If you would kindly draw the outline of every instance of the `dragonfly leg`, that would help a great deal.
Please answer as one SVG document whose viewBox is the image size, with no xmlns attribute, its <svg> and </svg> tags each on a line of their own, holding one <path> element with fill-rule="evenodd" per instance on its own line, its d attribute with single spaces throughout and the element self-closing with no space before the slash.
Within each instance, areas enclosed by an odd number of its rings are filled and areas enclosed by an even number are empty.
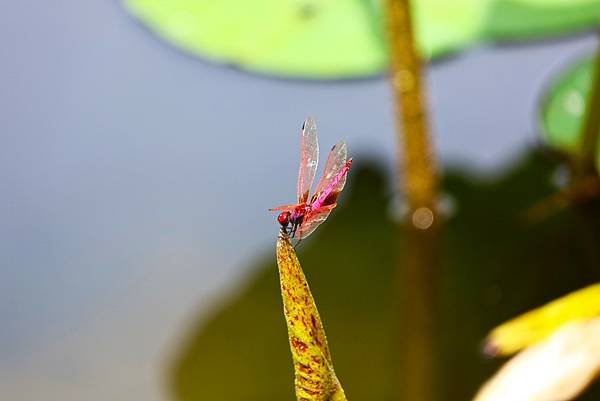
<svg viewBox="0 0 600 401">
<path fill-rule="evenodd" d="M 296 231 L 299 225 L 297 222 L 294 222 L 290 230 L 290 237 L 294 238 L 296 233 Z"/>
</svg>

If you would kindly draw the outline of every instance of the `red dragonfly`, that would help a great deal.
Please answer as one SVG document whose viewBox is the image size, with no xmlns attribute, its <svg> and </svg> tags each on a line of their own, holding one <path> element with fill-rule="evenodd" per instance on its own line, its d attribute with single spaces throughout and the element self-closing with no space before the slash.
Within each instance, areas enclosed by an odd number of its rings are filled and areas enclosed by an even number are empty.
<svg viewBox="0 0 600 401">
<path fill-rule="evenodd" d="M 316 127 L 315 121 L 310 117 L 305 120 L 301 130 L 301 157 L 297 185 L 297 204 L 280 206 L 268 210 L 273 211 L 282 211 L 277 219 L 286 233 L 299 241 L 311 234 L 319 225 L 325 221 L 331 212 L 336 206 L 336 201 L 346 182 L 346 175 L 352 164 L 352 159 L 347 160 L 347 149 L 346 144 L 343 140 L 335 144 L 329 153 L 323 173 L 310 200 L 309 194 L 317 169 L 319 152 Z"/>
</svg>

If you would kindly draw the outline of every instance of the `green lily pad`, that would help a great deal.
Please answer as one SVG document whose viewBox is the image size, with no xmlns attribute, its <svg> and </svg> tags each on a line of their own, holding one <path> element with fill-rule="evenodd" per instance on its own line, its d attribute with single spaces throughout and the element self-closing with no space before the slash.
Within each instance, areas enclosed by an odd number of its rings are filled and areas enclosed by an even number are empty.
<svg viewBox="0 0 600 401">
<path fill-rule="evenodd" d="M 383 72 L 387 64 L 387 50 L 384 38 L 381 0 L 298 0 L 294 1 L 260 0 L 251 1 L 237 0 L 126 0 L 125 4 L 132 14 L 147 25 L 158 35 L 180 49 L 217 62 L 233 64 L 249 70 L 289 77 L 302 77 L 318 79 L 369 76 Z M 414 3 L 419 46 L 427 58 L 462 48 L 478 40 L 490 0 L 421 0 Z"/>
<path fill-rule="evenodd" d="M 561 35 L 595 27 L 600 23 L 600 0 L 494 0 L 486 26 L 486 31 L 489 38 L 493 40 L 520 40 Z"/>
<path fill-rule="evenodd" d="M 385 71 L 388 61 L 382 4 L 384 0 L 290 0 L 286 1 L 268 0 L 245 1 L 241 0 L 124 0 L 128 10 L 160 37 L 186 52 L 221 63 L 232 64 L 251 71 L 288 77 L 323 79 L 371 76 Z M 417 45 L 426 60 L 466 48 L 482 40 L 527 39 L 570 33 L 598 24 L 600 12 L 600 0 L 421 0 L 413 2 Z"/>
<path fill-rule="evenodd" d="M 541 111 L 542 137 L 548 145 L 562 152 L 572 155 L 576 152 L 582 131 L 583 123 L 585 116 L 586 104 L 589 97 L 594 65 L 594 57 L 586 57 L 569 66 L 555 78 L 544 96 Z"/>
<path fill-rule="evenodd" d="M 441 0 L 412 1 L 418 45 L 424 58 L 432 59 L 445 54 L 460 50 L 473 44 L 481 39 L 486 18 L 491 0 L 457 0 L 453 1 Z"/>
<path fill-rule="evenodd" d="M 297 76 L 335 77 L 341 75 L 360 75 L 373 71 L 379 71 L 385 63 L 385 50 L 380 36 L 379 25 L 366 2 L 349 1 L 277 1 L 265 0 L 247 1 L 225 0 L 127 0 L 126 4 L 133 14 L 150 26 L 152 30 L 176 46 L 191 53 L 219 62 L 235 64 L 255 71 L 277 73 L 282 75 Z"/>
<path fill-rule="evenodd" d="M 439 277 L 439 324 L 436 336 L 436 369 L 440 376 L 436 388 L 440 399 L 451 401 L 468 400 L 501 362 L 484 359 L 480 347 L 489 330 L 508 319 L 597 280 L 597 270 L 599 231 L 600 205 L 585 211 L 584 219 L 567 210 L 542 223 L 531 225 L 523 224 L 523 211 L 555 191 L 548 178 L 558 165 L 545 155 L 531 154 L 506 174 L 486 180 L 471 178 L 463 172 L 447 170 L 443 183 L 444 191 L 454 199 L 455 211 L 443 227 Z M 336 368 L 349 400 L 385 401 L 398 399 L 398 378 L 407 373 L 399 372 L 398 340 L 395 327 L 399 316 L 395 307 L 398 299 L 396 265 L 406 243 L 389 214 L 387 179 L 378 168 L 361 165 L 357 156 L 349 187 L 340 200 L 340 205 L 318 231 L 300 245 L 298 254 L 323 321 Z M 264 262 L 255 264 L 244 285 L 236 292 L 221 300 L 211 316 L 201 315 L 178 351 L 170 375 L 170 389 L 178 401 L 277 401 L 294 399 L 294 371 L 288 343 L 273 249 L 264 256 Z M 599 400 L 600 388 L 595 387 L 579 400 Z M 273 219 L 273 247 L 278 225 Z"/>
</svg>

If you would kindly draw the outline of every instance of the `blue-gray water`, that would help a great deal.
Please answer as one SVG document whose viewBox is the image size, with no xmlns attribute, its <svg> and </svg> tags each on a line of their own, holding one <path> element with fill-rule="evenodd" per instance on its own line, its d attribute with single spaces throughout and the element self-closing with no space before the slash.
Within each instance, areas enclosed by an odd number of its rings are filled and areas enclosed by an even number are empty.
<svg viewBox="0 0 600 401">
<path fill-rule="evenodd" d="M 351 155 L 377 155 L 391 170 L 394 148 L 390 94 L 384 79 L 320 84 L 268 79 L 199 61 L 169 48 L 127 16 L 117 1 L 97 0 L 82 2 L 62 0 L 47 3 L 24 0 L 3 4 L 0 23 L 0 398 L 14 400 L 53 399 L 96 400 L 162 400 L 161 368 L 189 319 L 239 282 L 250 260 L 268 253 L 277 229 L 273 214 L 266 213 L 268 207 L 293 201 L 297 158 L 297 131 L 305 115 L 317 117 L 322 150 L 342 138 L 348 141 Z M 436 146 L 445 162 L 458 162 L 491 172 L 537 141 L 534 113 L 540 91 L 553 71 L 594 46 L 592 37 L 584 37 L 533 45 L 476 49 L 433 66 L 429 77 Z"/>
</svg>

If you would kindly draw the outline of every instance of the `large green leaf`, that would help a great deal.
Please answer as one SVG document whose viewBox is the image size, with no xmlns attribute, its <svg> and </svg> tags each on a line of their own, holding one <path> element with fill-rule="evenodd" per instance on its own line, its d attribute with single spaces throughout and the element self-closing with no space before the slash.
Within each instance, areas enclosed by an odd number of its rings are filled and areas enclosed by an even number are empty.
<svg viewBox="0 0 600 401">
<path fill-rule="evenodd" d="M 594 62 L 594 57 L 586 57 L 569 66 L 555 78 L 544 96 L 541 111 L 542 136 L 548 145 L 558 150 L 572 155 L 576 152 L 582 131 L 583 123 L 585 116 L 586 104 L 589 98 Z"/>
<path fill-rule="evenodd" d="M 413 2 L 417 41 L 422 55 L 428 60 L 450 52 L 460 50 L 473 44 L 481 38 L 490 4 L 493 0 L 422 0 Z"/>
<path fill-rule="evenodd" d="M 520 40 L 552 36 L 579 31 L 598 25 L 600 21 L 600 0 L 494 0 L 492 9 L 489 13 L 489 19 L 486 24 L 486 33 L 490 39 L 495 40 L 501 39 Z"/>
<path fill-rule="evenodd" d="M 236 64 L 252 70 L 290 75 L 333 77 L 340 75 L 359 75 L 380 70 L 385 62 L 385 53 L 380 36 L 379 23 L 368 2 L 358 1 L 284 1 L 262 0 L 249 1 L 229 0 L 127 0 L 126 4 L 135 15 L 150 26 L 153 30 L 176 46 L 193 53 L 219 62 Z"/>
<path fill-rule="evenodd" d="M 440 399 L 450 401 L 471 399 L 477 389 L 496 369 L 498 362 L 483 359 L 480 347 L 488 331 L 503 321 L 597 280 L 600 237 L 598 203 L 583 213 L 583 218 L 567 210 L 540 224 L 526 225 L 522 218 L 525 210 L 554 191 L 549 179 L 556 167 L 554 161 L 541 155 L 530 155 L 510 172 L 490 180 L 472 179 L 459 172 L 446 172 L 443 189 L 454 200 L 455 212 L 443 227 L 440 275 L 440 310 L 436 354 Z M 358 156 L 348 191 L 329 220 L 299 246 L 299 254 L 326 329 L 337 373 L 341 377 L 349 400 L 388 401 L 398 399 L 398 341 L 394 322 L 403 317 L 397 315 L 396 262 L 406 244 L 388 213 L 390 192 L 380 171 L 360 164 Z M 276 266 L 270 251 L 262 264 L 258 263 L 240 290 L 223 300 L 211 316 L 202 315 L 179 350 L 171 374 L 171 389 L 179 401 L 277 401 L 294 399 L 293 365 L 290 360 L 285 321 L 281 313 L 281 301 Z M 584 400 L 598 400 L 600 387 L 585 395 Z M 273 225 L 274 235 L 278 228 L 274 217 Z"/>
<path fill-rule="evenodd" d="M 250 70 L 290 77 L 331 78 L 374 75 L 383 71 L 387 63 L 387 56 L 382 19 L 381 0 L 297 0 L 293 1 L 269 0 L 126 0 L 125 3 L 131 12 L 158 34 L 176 46 L 188 52 L 220 62 L 234 64 Z M 426 57 L 431 57 L 467 46 L 478 39 L 490 0 L 421 0 L 414 2 L 419 46 Z"/>
<path fill-rule="evenodd" d="M 387 52 L 381 0 L 253 0 L 124 0 L 129 11 L 161 37 L 180 49 L 217 62 L 231 64 L 253 71 L 283 76 L 319 79 L 368 76 L 383 72 L 387 64 Z M 596 24 L 600 13 L 600 0 L 420 0 L 413 2 L 418 47 L 425 58 L 429 59 L 468 47 L 481 40 L 522 39 L 569 33 Z"/>
</svg>

